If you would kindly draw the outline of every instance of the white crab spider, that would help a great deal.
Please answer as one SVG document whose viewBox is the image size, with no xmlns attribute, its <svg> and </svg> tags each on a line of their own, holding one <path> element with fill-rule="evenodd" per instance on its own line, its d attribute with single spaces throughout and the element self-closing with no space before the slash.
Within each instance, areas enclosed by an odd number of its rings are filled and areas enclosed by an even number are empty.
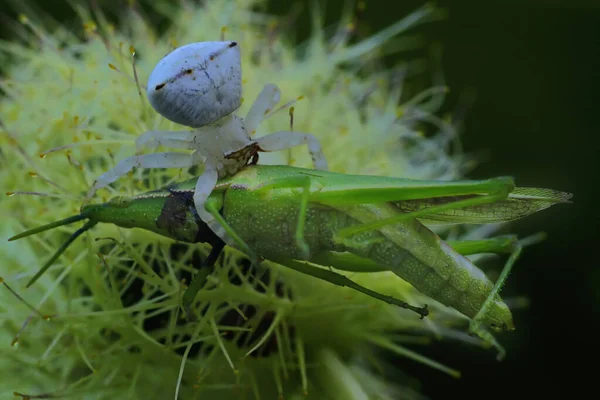
<svg viewBox="0 0 600 400">
<path fill-rule="evenodd" d="M 95 181 L 88 194 L 88 198 L 92 197 L 95 191 L 112 183 L 135 167 L 146 168 L 185 168 L 204 163 L 204 171 L 198 179 L 195 189 L 194 202 L 199 216 L 226 243 L 233 245 L 233 241 L 226 234 L 224 230 L 204 206 L 218 179 L 234 174 L 246 166 L 251 159 L 255 163 L 258 152 L 276 151 L 307 144 L 315 169 L 327 169 L 327 163 L 318 141 L 313 135 L 289 131 L 276 132 L 257 139 L 250 139 L 264 117 L 279 102 L 280 92 L 277 86 L 267 83 L 243 119 L 233 113 L 240 107 L 242 99 L 241 64 L 239 46 L 235 41 L 194 43 L 179 47 L 159 61 L 148 79 L 147 94 L 150 104 L 162 116 L 174 122 L 194 128 L 190 131 L 147 131 L 135 141 L 138 151 L 145 147 L 154 149 L 160 145 L 173 148 L 194 150 L 190 153 L 168 152 L 133 156 L 120 161 L 115 167 L 102 175 Z"/>
</svg>

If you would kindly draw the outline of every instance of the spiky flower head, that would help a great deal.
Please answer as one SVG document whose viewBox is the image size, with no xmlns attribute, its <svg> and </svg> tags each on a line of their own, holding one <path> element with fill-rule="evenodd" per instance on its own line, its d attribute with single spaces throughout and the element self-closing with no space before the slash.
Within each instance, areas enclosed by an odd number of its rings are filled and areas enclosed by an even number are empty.
<svg viewBox="0 0 600 400">
<path fill-rule="evenodd" d="M 26 282 L 72 231 L 68 227 L 17 242 L 0 241 L 1 276 L 24 300 L 20 300 L 8 289 L 0 291 L 0 347 L 1 393 L 53 394 L 88 399 L 149 398 L 284 398 L 357 399 L 415 397 L 389 372 L 392 368 L 377 356 L 380 350 L 390 351 L 451 373 L 457 373 L 404 347 L 403 340 L 411 342 L 452 333 L 451 327 L 464 320 L 449 308 L 437 307 L 427 320 L 343 288 L 338 288 L 268 262 L 269 273 L 259 278 L 238 251 L 227 249 L 210 280 L 210 288 L 199 292 L 200 305 L 193 320 L 182 319 L 178 306 L 182 291 L 197 259 L 206 258 L 208 247 L 178 244 L 145 231 L 121 229 L 101 224 L 78 240 L 31 289 L 21 290 Z M 92 181 L 120 160 L 135 153 L 134 138 L 148 130 L 182 130 L 158 115 L 138 92 L 158 60 L 177 46 L 202 40 L 236 39 L 242 50 L 244 112 L 266 82 L 274 82 L 281 88 L 284 102 L 301 98 L 295 105 L 294 130 L 312 133 L 321 140 L 332 171 L 423 178 L 458 178 L 462 161 L 447 153 L 450 126 L 434 115 L 445 89 L 437 86 L 408 98 L 403 91 L 403 70 L 378 69 L 379 51 L 387 41 L 434 17 L 435 10 L 425 6 L 373 36 L 349 42 L 351 15 L 342 15 L 336 33 L 325 35 L 316 9 L 312 36 L 298 49 L 286 41 L 279 18 L 255 11 L 255 0 L 224 0 L 170 7 L 168 2 L 153 2 L 155 10 L 171 20 L 168 30 L 160 34 L 134 6 L 126 11 L 118 27 L 110 24 L 98 10 L 76 6 L 82 24 L 75 30 L 62 25 L 49 30 L 42 16 L 21 16 L 21 40 L 0 43 L 2 58 L 9 60 L 0 83 L 5 95 L 0 104 L 0 184 L 12 197 L 2 199 L 0 237 L 7 238 L 19 231 L 77 213 Z M 137 171 L 96 194 L 100 202 L 118 194 L 131 195 L 191 177 L 194 170 Z M 380 293 L 431 304 L 394 274 L 352 274 L 352 279 Z M 304 148 L 261 156 L 261 163 L 311 166 Z M 261 124 L 257 136 L 289 127 L 289 115 L 284 109 Z M 442 129 L 424 136 L 422 123 Z M 27 308 L 26 302 L 42 314 Z"/>
</svg>

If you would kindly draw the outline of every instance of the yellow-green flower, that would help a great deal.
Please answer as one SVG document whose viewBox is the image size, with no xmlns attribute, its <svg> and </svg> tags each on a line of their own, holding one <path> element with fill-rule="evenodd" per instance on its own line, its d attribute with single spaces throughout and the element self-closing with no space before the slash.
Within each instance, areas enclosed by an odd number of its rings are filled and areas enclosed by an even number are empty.
<svg viewBox="0 0 600 400">
<path fill-rule="evenodd" d="M 323 283 L 273 264 L 268 275 L 258 279 L 235 250 L 227 250 L 211 279 L 213 289 L 198 293 L 204 305 L 198 320 L 182 320 L 178 311 L 182 277 L 189 277 L 195 260 L 206 257 L 208 247 L 178 244 L 148 232 L 99 225 L 71 246 L 46 275 L 27 291 L 22 286 L 73 230 L 69 227 L 10 244 L 4 239 L 23 230 L 77 213 L 90 184 L 117 161 L 135 153 L 134 138 L 146 131 L 183 129 L 157 115 L 138 91 L 133 73 L 132 52 L 142 86 L 156 62 L 176 46 L 204 40 L 234 39 L 241 45 L 245 99 L 253 100 L 265 83 L 274 82 L 281 88 L 284 102 L 304 97 L 295 104 L 294 130 L 312 133 L 321 140 L 332 171 L 423 178 L 458 178 L 462 164 L 446 151 L 450 127 L 433 114 L 445 88 L 437 87 L 411 98 L 402 92 L 402 73 L 373 67 L 384 42 L 433 17 L 435 11 L 426 6 L 377 34 L 351 45 L 348 41 L 350 19 L 343 15 L 337 34 L 327 38 L 317 20 L 311 38 L 298 50 L 283 37 L 277 18 L 254 11 L 255 0 L 223 0 L 172 8 L 168 2 L 156 2 L 156 10 L 170 19 L 170 28 L 161 34 L 132 7 L 115 28 L 96 11 L 78 7 L 81 25 L 48 31 L 37 16 L 21 16 L 24 40 L 0 43 L 0 52 L 8 61 L 0 86 L 6 94 L 0 103 L 0 184 L 12 197 L 2 199 L 0 234 L 0 274 L 11 287 L 49 319 L 33 312 L 7 288 L 0 289 L 0 393 L 51 394 L 89 399 L 248 398 L 267 399 L 284 398 L 352 399 L 412 397 L 412 392 L 395 379 L 394 368 L 377 356 L 382 349 L 426 363 L 452 375 L 457 373 L 422 357 L 402 345 L 447 335 L 452 326 L 465 320 L 450 309 L 434 307 L 432 317 L 420 322 L 414 315 L 348 290 Z M 121 193 L 134 194 L 190 177 L 190 171 L 137 171 L 96 194 L 99 202 Z M 378 292 L 431 304 L 405 282 L 388 273 L 351 275 L 354 280 Z M 261 163 L 311 166 L 304 147 L 292 151 L 261 155 Z M 289 113 L 281 111 L 260 125 L 259 135 L 289 128 Z M 422 133 L 422 122 L 444 128 L 429 136 Z M 243 103 L 243 114 L 251 101 Z"/>
</svg>

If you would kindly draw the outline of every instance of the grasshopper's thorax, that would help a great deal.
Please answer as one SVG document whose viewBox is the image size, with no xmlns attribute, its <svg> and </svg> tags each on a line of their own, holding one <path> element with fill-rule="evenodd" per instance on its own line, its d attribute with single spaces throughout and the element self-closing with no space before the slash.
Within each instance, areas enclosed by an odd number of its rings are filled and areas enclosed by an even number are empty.
<svg viewBox="0 0 600 400">
<path fill-rule="evenodd" d="M 272 259 L 280 257 L 289 258 L 301 258 L 302 254 L 297 245 L 296 232 L 299 209 L 298 197 L 290 191 L 290 196 L 285 196 L 287 189 L 271 191 L 267 194 L 268 198 L 263 197 L 251 188 L 243 184 L 234 184 L 228 189 L 223 205 L 223 214 L 232 228 L 259 256 Z M 328 207 L 312 203 L 307 208 L 303 237 L 312 252 L 318 252 L 323 246 L 323 242 L 328 242 L 331 236 L 324 231 L 330 231 L 333 223 L 328 211 L 336 212 Z M 252 168 L 248 168 L 242 173 L 256 176 L 259 172 Z"/>
<path fill-rule="evenodd" d="M 378 241 L 362 237 L 356 241 L 367 245 L 359 245 L 348 241 L 344 242 L 347 251 L 372 260 L 385 267 L 414 286 L 417 290 L 443 304 L 451 307 L 472 319 L 476 316 L 486 301 L 494 286 L 487 276 L 468 259 L 459 254 L 437 235 L 417 220 L 408 220 L 382 227 L 378 230 L 383 240 Z M 367 223 L 374 220 L 394 217 L 401 214 L 400 210 L 389 204 L 364 204 L 366 205 L 337 207 L 360 223 Z M 498 295 L 486 313 L 483 323 L 488 327 L 499 329 L 506 329 L 512 327 L 512 317 L 509 309 Z"/>
</svg>

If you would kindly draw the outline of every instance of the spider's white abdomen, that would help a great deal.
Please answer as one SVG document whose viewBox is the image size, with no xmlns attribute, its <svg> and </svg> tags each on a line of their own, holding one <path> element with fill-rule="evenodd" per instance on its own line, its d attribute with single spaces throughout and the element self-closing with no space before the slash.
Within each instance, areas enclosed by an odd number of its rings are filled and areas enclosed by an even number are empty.
<svg viewBox="0 0 600 400">
<path fill-rule="evenodd" d="M 147 94 L 149 101 L 153 108 L 164 117 L 174 122 L 191 127 L 200 127 L 214 122 L 235 111 L 241 104 L 241 64 L 239 47 L 236 42 L 203 42 L 189 44 L 178 48 L 160 60 L 150 75 L 148 82 Z"/>
</svg>

